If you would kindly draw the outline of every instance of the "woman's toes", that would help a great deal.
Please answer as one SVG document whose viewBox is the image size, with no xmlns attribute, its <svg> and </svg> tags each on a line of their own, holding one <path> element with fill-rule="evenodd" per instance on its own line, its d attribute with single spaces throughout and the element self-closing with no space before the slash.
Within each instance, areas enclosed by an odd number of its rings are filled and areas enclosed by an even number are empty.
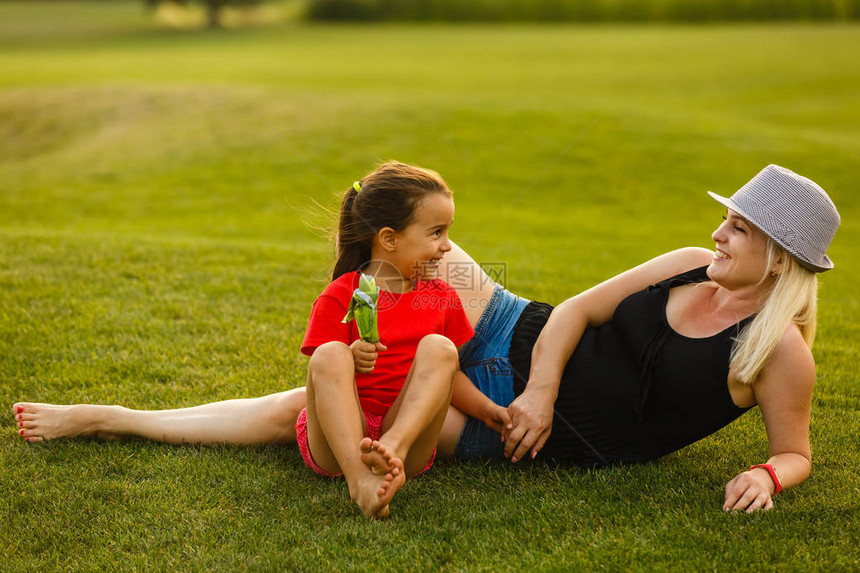
<svg viewBox="0 0 860 573">
<path fill-rule="evenodd" d="M 38 431 L 32 427 L 26 427 L 19 429 L 19 435 L 25 438 L 38 437 L 39 435 Z"/>
</svg>

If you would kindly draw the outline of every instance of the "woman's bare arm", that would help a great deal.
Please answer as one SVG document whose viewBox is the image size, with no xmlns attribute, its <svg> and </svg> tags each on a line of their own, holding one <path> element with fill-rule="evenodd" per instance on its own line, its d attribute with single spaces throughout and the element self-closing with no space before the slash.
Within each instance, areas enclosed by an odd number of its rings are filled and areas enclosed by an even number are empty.
<svg viewBox="0 0 860 573">
<path fill-rule="evenodd" d="M 699 248 L 684 248 L 664 254 L 616 276 L 563 302 L 553 310 L 533 349 L 531 368 L 526 390 L 508 407 L 514 429 L 505 436 L 505 454 L 515 461 L 528 454 L 535 457 L 551 434 L 554 405 L 563 371 L 587 326 L 599 326 L 611 319 L 619 303 L 629 295 L 667 278 L 710 262 L 713 252 Z"/>
<path fill-rule="evenodd" d="M 771 359 L 753 384 L 754 395 L 764 418 L 769 443 L 770 457 L 766 463 L 772 465 L 782 486 L 786 488 L 799 484 L 809 476 L 811 464 L 811 454 L 809 442 L 809 427 L 811 400 L 815 376 L 815 364 L 810 350 L 806 345 L 798 328 L 792 324 L 787 330 Z M 773 505 L 772 497 L 775 493 L 775 485 L 769 473 L 763 467 L 741 472 L 727 484 L 723 510 L 744 510 L 751 512 L 761 508 L 770 509 Z"/>
</svg>

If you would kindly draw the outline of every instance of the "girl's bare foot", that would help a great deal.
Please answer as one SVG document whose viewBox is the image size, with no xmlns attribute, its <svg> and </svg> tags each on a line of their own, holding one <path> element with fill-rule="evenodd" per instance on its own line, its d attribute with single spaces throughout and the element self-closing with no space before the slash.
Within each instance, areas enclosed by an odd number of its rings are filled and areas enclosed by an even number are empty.
<svg viewBox="0 0 860 573">
<path fill-rule="evenodd" d="M 398 458 L 391 458 L 392 469 L 383 475 L 368 473 L 366 477 L 359 482 L 358 491 L 351 496 L 366 517 L 377 519 L 388 517 L 389 513 L 389 504 L 397 492 L 405 484 L 405 474 L 402 461 Z"/>
<path fill-rule="evenodd" d="M 28 442 L 40 442 L 53 439 L 66 437 L 70 438 L 93 435 L 107 438 L 114 437 L 100 432 L 98 426 L 99 414 L 106 414 L 111 406 L 75 405 L 70 406 L 39 403 L 15 403 L 12 409 L 20 435 Z"/>
<path fill-rule="evenodd" d="M 360 443 L 360 459 L 371 471 L 375 475 L 384 475 L 392 470 L 394 466 L 393 461 L 396 457 L 391 450 L 377 440 L 372 440 L 369 438 L 364 438 Z"/>
</svg>

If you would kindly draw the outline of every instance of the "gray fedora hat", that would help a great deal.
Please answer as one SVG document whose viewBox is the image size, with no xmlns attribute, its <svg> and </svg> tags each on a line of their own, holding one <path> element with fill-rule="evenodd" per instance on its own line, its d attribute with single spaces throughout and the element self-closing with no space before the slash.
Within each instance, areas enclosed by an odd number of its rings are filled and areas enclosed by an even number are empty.
<svg viewBox="0 0 860 573">
<path fill-rule="evenodd" d="M 826 252 L 840 223 L 840 216 L 834 204 L 824 190 L 814 182 L 785 168 L 773 164 L 766 167 L 728 199 L 709 191 L 711 197 L 748 220 L 793 256 L 805 268 L 814 272 L 822 272 L 833 268 L 833 263 Z"/>
</svg>

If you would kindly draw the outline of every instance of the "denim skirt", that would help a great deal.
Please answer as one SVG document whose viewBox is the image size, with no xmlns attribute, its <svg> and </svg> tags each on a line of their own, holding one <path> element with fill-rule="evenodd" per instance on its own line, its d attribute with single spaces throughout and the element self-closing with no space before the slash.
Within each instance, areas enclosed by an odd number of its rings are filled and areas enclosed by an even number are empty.
<svg viewBox="0 0 860 573">
<path fill-rule="evenodd" d="M 475 336 L 462 347 L 459 356 L 461 369 L 481 392 L 498 405 L 506 407 L 514 400 L 514 384 L 512 370 L 508 355 L 514 329 L 523 310 L 531 301 L 517 296 L 497 284 L 494 291 L 475 328 Z M 503 457 L 504 449 L 500 434 L 487 427 L 483 421 L 468 417 L 455 449 L 455 457 L 463 459 L 479 457 L 486 458 Z"/>
</svg>

